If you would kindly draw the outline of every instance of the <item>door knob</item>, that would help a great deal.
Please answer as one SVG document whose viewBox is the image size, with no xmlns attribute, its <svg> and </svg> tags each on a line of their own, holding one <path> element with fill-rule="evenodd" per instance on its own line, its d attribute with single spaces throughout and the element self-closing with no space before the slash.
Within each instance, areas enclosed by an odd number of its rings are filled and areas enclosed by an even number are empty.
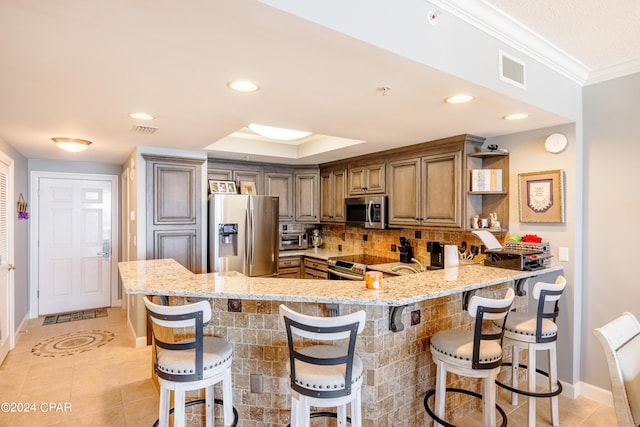
<svg viewBox="0 0 640 427">
<path fill-rule="evenodd" d="M 16 270 L 16 267 L 10 264 L 8 266 L 8 271 L 11 271 Z"/>
</svg>

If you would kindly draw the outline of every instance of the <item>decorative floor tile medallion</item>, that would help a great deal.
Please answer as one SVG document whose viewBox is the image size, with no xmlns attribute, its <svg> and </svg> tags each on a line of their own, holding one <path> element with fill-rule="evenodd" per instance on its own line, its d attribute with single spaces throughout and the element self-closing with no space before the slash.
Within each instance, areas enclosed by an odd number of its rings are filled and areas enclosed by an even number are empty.
<svg viewBox="0 0 640 427">
<path fill-rule="evenodd" d="M 37 356 L 46 357 L 55 357 L 68 356 L 85 352 L 98 348 L 112 341 L 115 336 L 111 331 L 93 330 L 89 331 L 75 332 L 49 338 L 35 345 L 32 349 L 32 354 Z"/>
</svg>

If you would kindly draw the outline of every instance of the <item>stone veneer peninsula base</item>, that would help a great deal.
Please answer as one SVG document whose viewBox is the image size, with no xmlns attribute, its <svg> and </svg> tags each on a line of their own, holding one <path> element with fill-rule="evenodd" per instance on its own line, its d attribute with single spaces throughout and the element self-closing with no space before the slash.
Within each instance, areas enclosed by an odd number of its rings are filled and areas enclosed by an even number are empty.
<svg viewBox="0 0 640 427">
<path fill-rule="evenodd" d="M 183 304 L 192 298 L 208 298 L 212 304 L 213 316 L 207 328 L 207 333 L 227 338 L 234 346 L 233 374 L 234 404 L 239 413 L 240 425 L 244 427 L 281 427 L 289 424 L 290 400 L 285 363 L 288 357 L 286 333 L 278 315 L 278 305 L 284 304 L 299 312 L 316 316 L 328 315 L 327 304 L 339 304 L 340 315 L 364 309 L 367 314 L 366 328 L 358 338 L 356 351 L 363 361 L 366 371 L 362 394 L 363 427 L 413 427 L 431 425 L 432 421 L 423 408 L 424 395 L 435 386 L 435 367 L 429 351 L 429 339 L 436 331 L 453 328 L 472 328 L 473 320 L 463 309 L 465 292 L 471 290 L 482 296 L 498 298 L 503 296 L 506 288 L 513 285 L 516 281 L 543 274 L 558 275 L 561 268 L 550 268 L 540 272 L 518 272 L 478 266 L 460 267 L 460 277 L 446 290 L 433 290 L 433 282 L 444 282 L 443 272 L 430 272 L 413 275 L 400 281 L 395 278 L 384 279 L 382 291 L 364 290 L 364 282 L 356 282 L 283 279 L 253 279 L 230 273 L 229 281 L 213 279 L 225 274 L 191 275 L 199 280 L 208 276 L 209 291 L 204 291 L 203 284 L 196 280 L 188 291 L 183 279 L 192 274 L 185 269 L 182 282 L 164 283 L 169 278 L 178 279 L 166 269 L 176 265 L 160 263 L 153 267 L 155 261 L 120 263 L 120 270 L 126 292 L 170 295 L 172 304 Z M 446 420 L 480 407 L 478 399 L 454 394 L 448 395 Z M 480 381 L 449 374 L 449 386 L 480 392 Z M 391 306 L 406 306 L 399 317 L 404 328 L 396 333 L 390 330 Z M 251 393 L 251 374 L 261 375 L 262 393 Z M 413 297 L 390 291 L 394 286 L 415 288 Z M 246 285 L 254 291 L 242 294 L 235 279 L 247 281 Z M 192 407 L 190 417 L 195 425 L 199 425 L 199 407 Z M 526 296 L 516 298 L 515 306 L 521 310 L 527 305 Z M 468 275 L 478 276 L 477 283 L 470 285 Z M 326 295 L 331 294 L 343 295 L 344 302 Z M 508 380 L 509 369 L 500 374 L 503 381 Z M 325 424 L 317 421 L 313 425 L 333 425 L 333 420 Z M 275 282 L 284 289 L 274 291 Z M 278 296 L 279 291 L 291 294 Z"/>
</svg>

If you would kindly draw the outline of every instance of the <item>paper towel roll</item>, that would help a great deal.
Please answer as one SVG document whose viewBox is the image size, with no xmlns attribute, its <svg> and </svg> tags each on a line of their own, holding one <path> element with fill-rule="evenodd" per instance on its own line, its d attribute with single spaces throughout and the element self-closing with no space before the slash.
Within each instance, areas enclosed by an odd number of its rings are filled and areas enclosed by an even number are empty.
<svg viewBox="0 0 640 427">
<path fill-rule="evenodd" d="M 457 267 L 459 264 L 459 258 L 458 247 L 455 245 L 445 245 L 444 254 L 444 268 L 451 267 Z"/>
</svg>

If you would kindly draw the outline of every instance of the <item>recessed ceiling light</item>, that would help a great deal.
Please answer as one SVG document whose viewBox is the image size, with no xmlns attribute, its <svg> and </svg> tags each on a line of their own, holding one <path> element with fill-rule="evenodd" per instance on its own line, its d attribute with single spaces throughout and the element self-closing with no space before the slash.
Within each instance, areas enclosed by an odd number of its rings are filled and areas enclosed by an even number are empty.
<svg viewBox="0 0 640 427">
<path fill-rule="evenodd" d="M 57 146 L 62 149 L 66 151 L 73 152 L 80 152 L 86 150 L 92 143 L 91 141 L 80 139 L 64 137 L 54 137 L 52 139 Z"/>
<path fill-rule="evenodd" d="M 470 101 L 473 100 L 473 96 L 465 94 L 458 94 L 460 95 L 455 95 L 447 98 L 446 97 L 445 102 L 452 104 L 465 103 Z"/>
<path fill-rule="evenodd" d="M 506 120 L 518 120 L 523 119 L 528 117 L 528 114 L 522 113 L 515 113 L 502 117 Z"/>
<path fill-rule="evenodd" d="M 135 119 L 144 120 L 150 121 L 155 119 L 155 117 L 151 115 L 146 113 L 139 112 L 137 113 L 130 113 L 129 116 Z"/>
<path fill-rule="evenodd" d="M 251 123 L 248 127 L 254 132 L 260 135 L 270 139 L 287 141 L 292 140 L 300 139 L 310 135 L 312 132 L 301 131 L 283 128 L 269 126 Z"/>
<path fill-rule="evenodd" d="M 234 81 L 227 82 L 227 86 L 233 90 L 240 92 L 245 92 L 247 93 L 259 91 L 260 87 L 257 83 L 247 80 L 236 80 Z"/>
</svg>

